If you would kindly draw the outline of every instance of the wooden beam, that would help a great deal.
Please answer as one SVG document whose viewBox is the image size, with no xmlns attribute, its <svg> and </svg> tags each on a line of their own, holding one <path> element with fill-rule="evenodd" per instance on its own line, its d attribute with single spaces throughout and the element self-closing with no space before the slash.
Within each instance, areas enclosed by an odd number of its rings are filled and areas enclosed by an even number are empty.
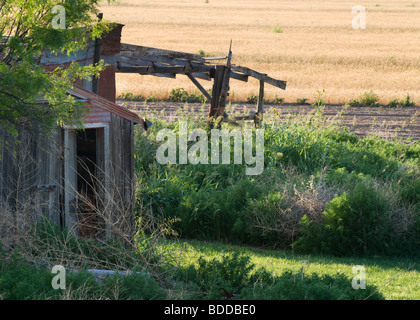
<svg viewBox="0 0 420 320">
<path fill-rule="evenodd" d="M 231 71 L 230 74 L 230 78 L 241 81 L 246 82 L 248 82 L 248 77 L 250 76 L 242 74 Z"/>
<path fill-rule="evenodd" d="M 205 62 L 206 61 L 219 60 L 224 60 L 228 58 L 228 56 L 224 56 L 226 57 L 204 57 Z"/>
<path fill-rule="evenodd" d="M 116 58 L 117 62 L 127 63 L 135 65 L 146 66 L 162 64 L 162 65 L 177 66 L 186 66 L 188 67 L 202 70 L 204 72 L 209 72 L 216 67 L 212 65 L 206 65 L 201 63 L 189 61 L 184 59 L 175 59 L 167 57 L 157 56 L 128 56 L 123 53 L 119 53 Z"/>
<path fill-rule="evenodd" d="M 116 69 L 116 72 L 123 73 L 137 73 L 141 74 L 164 73 L 180 74 L 195 73 L 206 73 L 206 69 L 198 68 L 192 68 L 185 66 L 172 66 L 160 64 L 155 64 L 151 66 L 144 66 L 132 65 L 125 63 L 119 63 Z M 208 78 L 210 78 L 210 74 L 208 71 Z"/>
<path fill-rule="evenodd" d="M 280 88 L 284 90 L 286 89 L 286 81 L 281 80 L 277 80 L 266 75 L 253 70 L 246 67 L 236 66 L 232 66 L 232 70 L 255 78 L 259 80 L 263 80 L 267 83 Z"/>
<path fill-rule="evenodd" d="M 176 75 L 175 74 L 167 73 L 154 73 L 150 74 L 150 75 L 158 77 L 166 78 L 170 78 L 175 79 L 176 77 Z"/>
<path fill-rule="evenodd" d="M 209 73 L 201 72 L 194 72 L 196 73 L 192 73 L 190 74 L 196 78 L 202 79 L 207 81 L 211 81 L 211 78 Z"/>
<path fill-rule="evenodd" d="M 198 54 L 194 54 L 175 51 L 160 49 L 150 47 L 131 45 L 132 44 L 121 43 L 121 52 L 127 55 L 155 56 L 161 56 L 173 58 L 180 58 L 190 60 L 192 61 L 205 62 L 204 57 Z"/>
<path fill-rule="evenodd" d="M 201 85 L 195 78 L 194 76 L 189 73 L 186 74 L 188 77 L 196 86 L 203 94 L 207 99 L 210 103 L 212 101 L 212 97 L 210 95 Z"/>
<path fill-rule="evenodd" d="M 139 67 L 141 66 L 134 66 L 130 67 L 126 66 L 118 66 L 116 70 L 116 72 L 123 73 L 137 73 L 142 74 L 151 73 L 150 71 L 152 67 L 145 66 Z"/>
</svg>

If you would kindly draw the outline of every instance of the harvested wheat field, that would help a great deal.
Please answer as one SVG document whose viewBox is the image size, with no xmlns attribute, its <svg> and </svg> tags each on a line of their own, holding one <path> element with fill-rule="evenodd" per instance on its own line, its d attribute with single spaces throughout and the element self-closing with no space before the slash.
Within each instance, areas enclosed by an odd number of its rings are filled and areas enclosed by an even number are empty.
<svg viewBox="0 0 420 320">
<path fill-rule="evenodd" d="M 345 0 L 338 1 L 326 0 L 309 1 L 241 0 L 160 1 L 120 0 L 111 4 L 103 3 L 100 9 L 106 19 L 124 24 L 122 42 L 165 49 L 195 53 L 203 53 L 207 56 L 226 56 L 232 39 L 232 64 L 243 65 L 278 79 L 287 81 L 287 90 L 283 90 L 266 85 L 266 100 L 272 100 L 281 96 L 287 103 L 294 103 L 299 98 L 306 98 L 310 102 L 316 100 L 315 91 L 325 89 L 324 100 L 330 104 L 343 104 L 372 89 L 377 94 L 381 104 L 387 104 L 394 99 L 402 99 L 409 93 L 416 104 L 420 104 L 420 54 L 420 0 L 401 1 L 391 0 L 354 2 Z M 131 74 L 117 74 L 117 94 L 129 92 L 159 99 L 167 99 L 171 89 L 180 87 L 192 92 L 200 93 L 186 76 L 178 75 L 176 79 L 171 79 Z M 233 101 L 246 101 L 247 97 L 258 93 L 258 81 L 251 79 L 246 83 L 232 80 L 229 99 Z M 352 22 L 357 13 L 352 13 L 352 9 L 356 4 L 366 7 L 366 29 L 354 30 Z M 211 89 L 211 82 L 202 80 L 202 85 L 207 89 Z"/>
</svg>

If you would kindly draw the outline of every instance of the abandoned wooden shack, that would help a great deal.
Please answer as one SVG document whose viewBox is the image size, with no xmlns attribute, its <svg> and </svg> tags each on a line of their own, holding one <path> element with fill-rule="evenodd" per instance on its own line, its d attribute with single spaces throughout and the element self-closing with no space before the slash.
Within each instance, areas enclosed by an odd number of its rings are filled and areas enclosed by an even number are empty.
<svg viewBox="0 0 420 320">
<path fill-rule="evenodd" d="M 135 114 L 115 103 L 116 95 L 115 73 L 116 67 L 116 56 L 120 51 L 120 44 L 122 25 L 118 25 L 98 41 L 91 41 L 85 49 L 71 56 L 44 53 L 40 62 L 48 70 L 52 70 L 59 66 L 65 66 L 76 60 L 80 65 L 91 65 L 103 59 L 107 66 L 100 76 L 92 81 L 78 80 L 73 89 L 67 92 L 77 100 L 86 102 L 90 110 L 85 120 L 83 129 L 76 127 L 56 127 L 51 136 L 44 137 L 35 126 L 21 127 L 16 143 L 0 128 L 0 142 L 2 146 L 0 157 L 0 238 L 26 230 L 42 216 L 46 216 L 57 225 L 68 228 L 78 236 L 105 239 L 113 237 L 121 237 L 129 241 L 132 235 L 134 206 L 134 129 L 136 125 L 144 126 L 144 121 Z"/>
</svg>

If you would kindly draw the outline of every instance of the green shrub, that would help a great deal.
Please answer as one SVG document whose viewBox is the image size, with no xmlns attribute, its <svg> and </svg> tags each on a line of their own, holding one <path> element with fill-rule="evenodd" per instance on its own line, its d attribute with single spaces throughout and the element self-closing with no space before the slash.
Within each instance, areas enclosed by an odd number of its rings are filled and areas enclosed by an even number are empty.
<svg viewBox="0 0 420 320">
<path fill-rule="evenodd" d="M 391 244 L 389 236 L 390 226 L 390 222 L 387 213 L 387 202 L 374 188 L 366 186 L 364 183 L 359 183 L 354 189 L 335 198 L 328 203 L 326 209 L 323 213 L 322 221 L 312 221 L 305 215 L 300 222 L 302 236 L 293 245 L 296 250 L 307 252 L 315 252 L 343 256 L 386 254 L 390 252 Z"/>
<path fill-rule="evenodd" d="M 387 106 L 387 107 L 391 108 L 395 108 L 399 106 L 400 106 L 400 101 L 397 99 L 393 99 L 395 100 L 391 100 Z"/>
<path fill-rule="evenodd" d="M 315 273 L 307 275 L 302 271 L 298 273 L 287 271 L 278 276 L 273 275 L 263 267 L 255 270 L 255 265 L 251 263 L 249 256 L 229 252 L 224 254 L 219 258 L 208 260 L 200 257 L 197 266 L 190 265 L 187 269 L 177 271 L 175 278 L 185 284 L 190 293 L 186 299 L 223 299 L 226 293 L 231 294 L 229 298 L 248 300 L 363 300 L 367 299 L 376 300 L 384 299 L 375 286 L 367 284 L 364 290 L 357 290 L 352 288 L 352 280 L 341 274 L 320 276 Z"/>
<path fill-rule="evenodd" d="M 411 99 L 410 95 L 407 93 L 405 100 L 401 100 L 399 101 L 399 105 L 402 107 L 407 107 L 414 106 L 415 104 Z"/>
<path fill-rule="evenodd" d="M 53 289 L 51 284 L 54 275 L 52 273 L 41 267 L 30 265 L 18 260 L 12 260 L 14 261 L 4 267 L 5 269 L 0 274 L 0 294 L 3 300 L 38 300 L 55 299 L 59 293 L 59 291 Z"/>
<path fill-rule="evenodd" d="M 86 271 L 86 270 L 82 270 L 78 272 L 68 272 L 66 275 L 66 289 L 62 290 L 61 289 L 57 290 L 59 293 L 58 299 L 61 296 L 66 296 L 72 300 L 93 300 L 102 299 L 104 290 L 98 281 L 94 278 L 93 274 Z"/>
<path fill-rule="evenodd" d="M 252 95 L 248 97 L 247 98 L 248 103 L 256 104 L 258 100 L 258 96 L 256 95 Z"/>
<path fill-rule="evenodd" d="M 360 97 L 359 100 L 361 105 L 364 106 L 368 106 L 375 107 L 379 105 L 379 98 L 371 89 L 371 91 L 363 93 Z"/>
<path fill-rule="evenodd" d="M 169 101 L 176 102 L 181 102 L 186 103 L 184 102 L 191 103 L 202 103 L 206 101 L 207 99 L 202 95 L 197 95 L 188 93 L 185 89 L 181 88 L 175 88 L 177 89 L 172 89 L 169 96 Z"/>
<path fill-rule="evenodd" d="M 220 258 L 215 258 L 211 260 L 207 260 L 202 257 L 198 258 L 198 266 L 191 265 L 185 270 L 179 269 L 175 277 L 187 283 L 192 288 L 196 291 L 188 298 L 220 299 L 224 298 L 223 294 L 228 293 L 238 294 L 242 289 L 251 284 L 251 273 L 255 267 L 250 261 L 250 257 L 242 255 L 235 251 L 222 254 Z M 222 287 L 224 290 L 220 290 Z"/>
<path fill-rule="evenodd" d="M 309 103 L 308 104 L 308 99 L 306 98 L 297 98 L 297 104 L 302 105 L 308 105 Z"/>
<path fill-rule="evenodd" d="M 361 102 L 357 99 L 352 99 L 352 101 L 351 99 L 349 103 L 348 103 L 350 107 L 357 107 L 362 106 Z"/>
<path fill-rule="evenodd" d="M 264 286 L 246 287 L 241 292 L 241 298 L 248 300 L 339 300 L 383 300 L 384 298 L 377 290 L 376 286 L 366 285 L 366 289 L 360 290 L 352 289 L 351 282 L 344 274 L 337 273 L 335 276 L 327 275 L 320 276 L 315 273 L 307 275 L 302 272 L 296 273 L 288 271 L 275 279 L 275 284 L 271 286 Z"/>
<path fill-rule="evenodd" d="M 274 33 L 283 33 L 283 29 L 282 28 L 278 26 L 275 26 L 270 30 Z"/>
<path fill-rule="evenodd" d="M 282 97 L 277 97 L 274 99 L 274 103 L 281 105 L 283 104 L 285 99 Z"/>
<path fill-rule="evenodd" d="M 167 298 L 166 292 L 159 285 L 149 274 L 142 272 L 134 272 L 128 275 L 116 274 L 112 276 L 108 276 L 104 281 L 104 287 L 103 289 L 105 298 L 123 300 L 159 300 Z"/>
<path fill-rule="evenodd" d="M 405 99 L 403 100 L 395 99 L 391 101 L 390 102 L 387 106 L 391 108 L 402 107 L 407 107 L 414 106 L 415 104 L 411 99 L 410 95 L 408 94 L 407 94 Z"/>
<path fill-rule="evenodd" d="M 377 94 L 375 94 L 372 90 L 368 92 L 364 92 L 358 99 L 354 99 L 349 102 L 349 106 L 353 107 L 369 106 L 374 107 L 379 106 L 379 98 Z"/>
<path fill-rule="evenodd" d="M 242 180 L 235 184 L 219 191 L 200 191 L 183 196 L 178 208 L 172 208 L 172 212 L 176 212 L 172 217 L 181 218 L 181 221 L 173 227 L 184 237 L 206 240 L 227 240 L 238 243 L 244 240 L 245 230 L 246 224 L 244 223 L 242 211 L 244 211 L 248 201 L 251 201 L 259 196 L 265 186 L 259 185 L 256 181 L 246 180 Z"/>
</svg>

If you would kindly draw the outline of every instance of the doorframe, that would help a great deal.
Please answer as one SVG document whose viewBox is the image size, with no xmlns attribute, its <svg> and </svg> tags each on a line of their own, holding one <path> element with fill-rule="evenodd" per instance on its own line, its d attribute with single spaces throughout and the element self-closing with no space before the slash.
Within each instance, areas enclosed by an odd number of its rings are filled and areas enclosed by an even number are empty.
<svg viewBox="0 0 420 320">
<path fill-rule="evenodd" d="M 90 123 L 84 124 L 83 128 L 75 126 L 65 126 L 64 128 L 64 226 L 69 228 L 70 232 L 71 232 L 78 236 L 78 229 L 75 227 L 77 222 L 76 207 L 71 203 L 76 201 L 77 183 L 77 149 L 76 130 L 93 129 L 103 128 L 103 139 L 104 173 L 105 199 L 104 198 L 105 203 L 109 203 L 109 197 L 110 179 L 109 175 L 111 167 L 110 166 L 110 156 L 109 152 L 110 138 L 110 123 L 99 122 L 97 123 Z"/>
</svg>

